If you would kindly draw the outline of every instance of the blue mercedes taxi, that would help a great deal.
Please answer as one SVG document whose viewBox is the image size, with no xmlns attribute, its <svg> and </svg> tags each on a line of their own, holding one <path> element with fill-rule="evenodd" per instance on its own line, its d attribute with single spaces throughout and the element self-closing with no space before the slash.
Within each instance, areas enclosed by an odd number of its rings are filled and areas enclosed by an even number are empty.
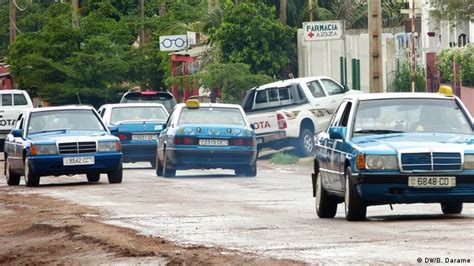
<svg viewBox="0 0 474 266">
<path fill-rule="evenodd" d="M 63 107 L 48 107 L 31 109 L 22 113 L 18 118 L 15 126 L 7 137 L 5 145 L 5 174 L 8 185 L 19 185 L 21 176 L 25 177 L 26 186 L 39 186 L 41 176 L 58 175 L 86 174 L 88 182 L 99 182 L 101 173 L 107 173 L 109 183 L 122 183 L 122 157 L 120 141 L 117 137 L 111 135 L 106 126 L 92 107 L 84 106 L 65 106 Z"/>
<path fill-rule="evenodd" d="M 163 129 L 169 114 L 164 105 L 159 103 L 127 103 L 123 104 L 106 104 L 99 108 L 99 113 L 113 135 L 118 136 L 122 144 L 123 162 L 139 162 L 143 161 L 151 163 L 152 168 L 156 168 L 156 156 L 158 136 Z"/>
<path fill-rule="evenodd" d="M 176 170 L 193 169 L 210 169 L 214 168 L 233 169 L 238 176 L 256 176 L 257 172 L 256 158 L 257 154 L 255 134 L 240 105 L 229 104 L 201 103 L 196 100 L 189 100 L 184 104 L 177 104 L 166 123 L 166 127 L 160 134 L 158 143 L 156 175 L 170 177 L 175 176 Z"/>
<path fill-rule="evenodd" d="M 380 93 L 351 95 L 343 100 L 332 119 L 327 130 L 318 135 L 312 183 L 317 215 L 322 218 L 334 218 L 338 203 L 344 202 L 346 219 L 350 221 L 366 219 L 367 207 L 373 205 L 404 203 L 440 203 L 442 212 L 446 214 L 458 214 L 462 212 L 463 202 L 474 202 L 474 146 L 473 121 L 469 112 L 460 100 L 452 94 L 451 88 L 442 87 L 439 93 Z"/>
</svg>

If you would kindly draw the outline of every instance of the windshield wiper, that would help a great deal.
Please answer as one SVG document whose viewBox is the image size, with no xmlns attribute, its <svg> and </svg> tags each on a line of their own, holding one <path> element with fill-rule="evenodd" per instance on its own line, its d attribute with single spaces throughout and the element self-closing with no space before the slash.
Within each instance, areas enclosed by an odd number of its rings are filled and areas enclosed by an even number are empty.
<svg viewBox="0 0 474 266">
<path fill-rule="evenodd" d="M 66 133 L 67 131 L 67 129 L 51 129 L 52 130 L 35 131 L 37 132 L 28 133 L 31 134 L 39 134 L 44 133 L 59 132 Z"/>
<path fill-rule="evenodd" d="M 404 133 L 404 131 L 391 130 L 383 129 L 362 129 L 364 130 L 358 130 L 353 132 L 356 133 L 360 133 L 364 134 L 365 133 L 382 134 L 399 133 Z"/>
</svg>

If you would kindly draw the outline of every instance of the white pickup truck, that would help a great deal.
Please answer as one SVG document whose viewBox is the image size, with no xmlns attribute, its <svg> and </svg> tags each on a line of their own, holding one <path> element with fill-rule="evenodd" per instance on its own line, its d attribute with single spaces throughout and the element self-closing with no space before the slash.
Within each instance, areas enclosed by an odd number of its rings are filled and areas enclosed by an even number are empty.
<svg viewBox="0 0 474 266">
<path fill-rule="evenodd" d="M 252 123 L 256 134 L 259 147 L 268 146 L 273 147 L 294 146 L 298 154 L 302 156 L 309 156 L 314 150 L 314 136 L 326 128 L 333 113 L 344 97 L 350 90 L 346 87 L 341 85 L 329 77 L 317 76 L 319 77 L 310 77 L 290 79 L 266 84 L 252 89 L 248 92 L 243 101 L 242 106 L 250 123 Z"/>
<path fill-rule="evenodd" d="M 5 139 L 15 124 L 16 120 L 22 112 L 30 108 L 33 108 L 33 104 L 27 92 L 22 90 L 0 90 L 0 152 L 3 152 Z"/>
</svg>

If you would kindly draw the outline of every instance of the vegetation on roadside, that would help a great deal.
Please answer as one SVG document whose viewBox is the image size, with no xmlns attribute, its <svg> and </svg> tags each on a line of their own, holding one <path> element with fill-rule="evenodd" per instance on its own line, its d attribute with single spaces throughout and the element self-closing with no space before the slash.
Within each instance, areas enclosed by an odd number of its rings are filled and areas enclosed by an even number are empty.
<svg viewBox="0 0 474 266">
<path fill-rule="evenodd" d="M 299 159 L 297 156 L 284 152 L 279 152 L 271 156 L 270 161 L 271 163 L 276 164 L 285 165 L 289 165 L 296 164 L 297 163 Z"/>
<path fill-rule="evenodd" d="M 406 60 L 407 61 L 402 61 L 397 72 L 396 73 L 395 78 L 391 85 L 392 86 L 388 89 L 392 92 L 411 92 L 412 76 L 412 72 L 410 62 Z M 425 92 L 425 86 L 426 84 L 425 79 L 424 68 L 418 64 L 417 68 L 415 80 L 415 87 L 417 92 Z"/>
<path fill-rule="evenodd" d="M 45 0 L 37 1 L 17 0 L 16 24 L 18 31 L 16 44 L 9 45 L 8 16 L 8 1 L 0 1 L 0 56 L 7 56 L 15 80 L 21 89 L 26 89 L 34 96 L 38 96 L 54 105 L 80 102 L 97 106 L 107 102 L 115 102 L 125 90 L 136 87 L 156 90 L 170 88 L 171 66 L 169 53 L 159 51 L 159 36 L 181 34 L 191 31 L 202 33 L 211 51 L 202 58 L 202 73 L 192 77 L 192 81 L 210 88 L 219 88 L 222 93 L 222 100 L 229 102 L 239 102 L 245 91 L 256 85 L 267 82 L 273 78 L 285 78 L 291 73 L 297 76 L 296 33 L 302 22 L 309 20 L 309 12 L 315 20 L 347 19 L 349 28 L 364 28 L 367 24 L 367 0 L 313 1 L 312 11 L 308 9 L 308 0 L 287 1 L 285 5 L 280 6 L 281 0 L 221 0 L 213 12 L 208 11 L 208 0 L 167 0 L 145 1 L 145 17 L 140 20 L 137 0 L 80 0 L 80 28 L 72 29 L 70 1 Z M 383 26 L 399 26 L 404 17 L 400 12 L 400 2 L 393 0 L 381 0 L 384 17 Z M 139 32 L 143 26 L 145 33 L 145 47 L 137 48 Z M 286 14 L 286 20 L 281 20 L 281 14 Z"/>
<path fill-rule="evenodd" d="M 460 67 L 462 84 L 468 86 L 474 86 L 474 44 L 468 44 L 467 46 L 460 48 L 450 48 L 444 49 L 438 53 L 437 63 L 439 70 L 441 74 L 441 78 L 443 82 L 453 82 L 454 77 L 453 68 L 453 59 Z"/>
</svg>

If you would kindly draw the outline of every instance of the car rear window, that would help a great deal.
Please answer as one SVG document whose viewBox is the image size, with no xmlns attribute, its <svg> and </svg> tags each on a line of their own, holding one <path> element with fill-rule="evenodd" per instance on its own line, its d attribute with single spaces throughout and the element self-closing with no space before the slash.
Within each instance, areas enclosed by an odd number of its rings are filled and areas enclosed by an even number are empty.
<svg viewBox="0 0 474 266">
<path fill-rule="evenodd" d="M 236 108 L 212 107 L 201 107 L 197 109 L 193 109 L 183 108 L 183 109 L 179 118 L 178 124 L 226 124 L 245 125 L 245 121 L 240 110 Z"/>
<path fill-rule="evenodd" d="M 132 121 L 155 120 L 162 120 L 160 121 L 166 120 L 168 115 L 165 110 L 161 107 L 148 106 L 146 107 L 116 107 L 112 109 L 111 115 L 111 119 L 110 123 L 113 124 L 122 121 Z"/>
<path fill-rule="evenodd" d="M 148 92 L 129 92 L 124 95 L 119 103 L 137 103 L 141 102 L 150 103 L 160 103 L 164 105 L 166 109 L 170 112 L 176 104 L 176 100 L 172 94 L 165 92 L 158 92 L 152 91 Z"/>
<path fill-rule="evenodd" d="M 26 98 L 23 94 L 13 94 L 13 97 L 14 105 L 17 106 L 27 105 L 28 104 Z"/>
</svg>

